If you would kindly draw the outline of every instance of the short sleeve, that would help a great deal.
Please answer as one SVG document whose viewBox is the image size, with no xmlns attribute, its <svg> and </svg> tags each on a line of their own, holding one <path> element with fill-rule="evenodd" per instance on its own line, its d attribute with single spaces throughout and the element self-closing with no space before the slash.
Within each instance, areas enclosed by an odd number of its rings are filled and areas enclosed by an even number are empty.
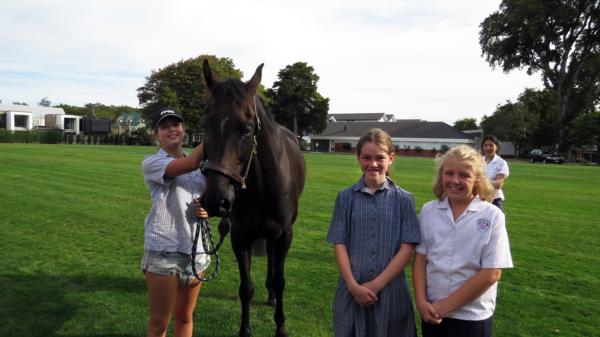
<svg viewBox="0 0 600 337">
<path fill-rule="evenodd" d="M 167 156 L 152 155 L 144 159 L 142 163 L 142 170 L 144 178 L 147 183 L 151 183 L 163 185 L 170 183 L 174 179 L 164 179 L 165 172 L 168 165 L 174 158 Z"/>
<path fill-rule="evenodd" d="M 336 199 L 332 217 L 327 237 L 327 241 L 334 244 L 342 244 L 347 245 L 347 231 L 348 227 L 346 222 L 348 218 L 347 214 L 348 210 L 348 200 L 347 193 L 351 193 L 351 191 L 346 190 L 339 193 Z"/>
<path fill-rule="evenodd" d="M 509 174 L 509 169 L 508 165 L 506 161 L 502 159 L 501 162 L 498 173 L 496 174 L 503 174 L 504 176 L 504 178 L 508 178 Z"/>
<path fill-rule="evenodd" d="M 505 225 L 505 219 L 504 214 L 500 211 L 498 211 L 492 229 L 488 243 L 483 248 L 481 260 L 482 268 L 512 268 L 513 266 L 508 237 Z"/>
<path fill-rule="evenodd" d="M 426 234 L 424 229 L 424 225 L 428 220 L 428 204 L 425 204 L 422 208 L 418 218 L 419 227 L 421 232 L 422 238 L 421 242 L 415 247 L 415 251 L 423 255 L 427 255 L 428 251 L 426 244 Z"/>
<path fill-rule="evenodd" d="M 402 227 L 401 242 L 406 243 L 415 243 L 417 244 L 421 242 L 421 231 L 417 217 L 413 195 L 403 190 L 397 189 L 396 193 L 399 193 L 400 198 L 399 199 L 401 210 L 401 219 Z"/>
</svg>

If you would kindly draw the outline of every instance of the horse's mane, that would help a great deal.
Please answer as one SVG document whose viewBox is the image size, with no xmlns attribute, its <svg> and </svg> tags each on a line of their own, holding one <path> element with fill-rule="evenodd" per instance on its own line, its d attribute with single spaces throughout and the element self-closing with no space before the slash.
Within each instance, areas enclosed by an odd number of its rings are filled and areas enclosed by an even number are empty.
<svg viewBox="0 0 600 337">
<path fill-rule="evenodd" d="M 260 103 L 260 104 L 257 108 L 257 113 L 259 113 L 262 121 L 264 124 L 270 126 L 277 123 L 276 122 L 274 116 L 272 113 L 271 109 L 266 107 L 266 104 L 264 99 L 262 96 L 256 95 L 257 96 Z"/>
</svg>

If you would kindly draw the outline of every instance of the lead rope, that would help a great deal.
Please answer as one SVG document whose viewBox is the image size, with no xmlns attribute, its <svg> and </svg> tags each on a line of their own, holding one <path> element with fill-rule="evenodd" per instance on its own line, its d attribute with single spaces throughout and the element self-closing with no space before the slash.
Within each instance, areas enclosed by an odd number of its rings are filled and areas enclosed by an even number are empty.
<svg viewBox="0 0 600 337">
<path fill-rule="evenodd" d="M 218 274 L 220 270 L 220 258 L 218 254 L 218 250 L 222 243 L 226 234 L 221 236 L 219 243 L 215 246 L 207 219 L 201 218 L 196 225 L 196 229 L 192 245 L 192 268 L 194 276 L 201 282 L 209 282 L 215 278 Z M 207 277 L 202 277 L 198 275 L 196 268 L 196 261 L 195 259 L 198 239 L 200 236 L 200 231 L 202 231 L 202 243 L 204 250 L 205 254 L 211 255 L 215 255 L 215 268 L 211 274 Z M 206 240 L 205 236 L 208 236 L 212 250 L 209 247 Z"/>
</svg>

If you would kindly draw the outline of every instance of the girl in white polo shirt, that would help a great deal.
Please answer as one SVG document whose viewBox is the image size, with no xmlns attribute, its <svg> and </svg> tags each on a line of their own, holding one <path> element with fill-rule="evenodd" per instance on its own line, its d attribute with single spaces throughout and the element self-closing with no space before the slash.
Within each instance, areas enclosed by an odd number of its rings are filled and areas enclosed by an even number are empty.
<svg viewBox="0 0 600 337">
<path fill-rule="evenodd" d="M 512 268 L 512 262 L 504 215 L 499 209 L 488 202 L 493 196 L 493 188 L 483 171 L 483 157 L 471 146 L 461 145 L 451 149 L 444 155 L 436 159 L 438 169 L 433 191 L 438 200 L 427 202 L 422 208 L 419 220 L 422 234 L 422 242 L 417 246 L 413 264 L 413 281 L 416 304 L 422 319 L 423 337 L 487 337 L 492 335 L 492 320 L 496 302 L 497 284 L 503 268 Z"/>
<path fill-rule="evenodd" d="M 497 154 L 500 149 L 500 144 L 497 138 L 492 135 L 487 135 L 483 140 L 481 146 L 485 161 L 484 164 L 484 172 L 495 189 L 494 195 L 491 202 L 504 212 L 503 206 L 504 194 L 502 189 L 505 180 L 509 175 L 509 168 L 507 162 Z"/>
</svg>

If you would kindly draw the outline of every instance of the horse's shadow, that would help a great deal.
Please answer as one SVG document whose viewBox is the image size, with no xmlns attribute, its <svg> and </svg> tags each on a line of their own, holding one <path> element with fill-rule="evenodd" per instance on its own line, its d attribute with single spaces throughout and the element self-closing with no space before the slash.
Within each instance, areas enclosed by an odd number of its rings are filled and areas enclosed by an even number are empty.
<svg viewBox="0 0 600 337">
<path fill-rule="evenodd" d="M 83 323 L 72 322 L 81 311 L 88 310 L 89 303 L 84 303 L 76 293 L 91 292 L 126 292 L 145 293 L 146 289 L 144 278 L 99 277 L 87 275 L 71 276 L 35 274 L 0 274 L 0 316 L 2 320 L 0 327 L 0 336 L 16 336 L 49 337 L 61 335 L 60 331 L 65 324 L 81 324 L 80 329 L 88 329 Z M 142 329 L 139 334 L 97 334 L 84 332 L 81 336 L 124 337 L 143 336 L 144 332 Z M 96 313 L 100 310 L 91 308 L 92 313 Z M 145 306 L 139 309 L 145 311 Z"/>
</svg>

